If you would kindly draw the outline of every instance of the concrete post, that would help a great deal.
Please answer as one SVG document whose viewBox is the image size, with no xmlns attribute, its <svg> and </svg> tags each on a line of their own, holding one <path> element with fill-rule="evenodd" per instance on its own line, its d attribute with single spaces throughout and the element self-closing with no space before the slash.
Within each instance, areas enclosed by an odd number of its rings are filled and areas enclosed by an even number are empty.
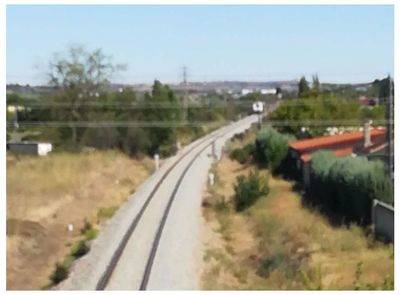
<svg viewBox="0 0 400 295">
<path fill-rule="evenodd" d="M 179 152 L 181 149 L 182 148 L 181 145 L 180 141 L 177 141 L 176 144 L 177 151 Z"/>
<path fill-rule="evenodd" d="M 212 143 L 212 151 L 211 152 L 213 159 L 216 159 L 216 144 L 214 140 Z"/>
<path fill-rule="evenodd" d="M 159 155 L 157 154 L 154 155 L 155 167 L 156 171 L 159 170 Z"/>
<path fill-rule="evenodd" d="M 364 137 L 364 147 L 366 148 L 372 145 L 371 141 L 370 126 L 370 121 L 364 123 L 364 131 L 363 129 Z"/>
<path fill-rule="evenodd" d="M 209 173 L 209 183 L 212 187 L 214 184 L 214 174 L 213 173 Z"/>
</svg>

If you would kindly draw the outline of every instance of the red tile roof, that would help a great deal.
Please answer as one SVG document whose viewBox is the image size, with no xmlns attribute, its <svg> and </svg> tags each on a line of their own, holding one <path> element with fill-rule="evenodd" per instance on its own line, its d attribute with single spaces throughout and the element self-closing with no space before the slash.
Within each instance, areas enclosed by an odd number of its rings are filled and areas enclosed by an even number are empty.
<svg viewBox="0 0 400 295">
<path fill-rule="evenodd" d="M 363 140 L 363 133 L 361 130 L 360 132 L 344 133 L 344 134 L 329 136 L 325 136 L 309 139 L 300 140 L 292 142 L 288 145 L 292 148 L 302 154 L 306 152 L 311 152 L 318 149 L 329 148 L 333 148 L 345 145 L 353 145 Z M 382 137 L 386 135 L 386 129 L 371 129 L 371 140 L 373 143 L 375 139 Z"/>
</svg>

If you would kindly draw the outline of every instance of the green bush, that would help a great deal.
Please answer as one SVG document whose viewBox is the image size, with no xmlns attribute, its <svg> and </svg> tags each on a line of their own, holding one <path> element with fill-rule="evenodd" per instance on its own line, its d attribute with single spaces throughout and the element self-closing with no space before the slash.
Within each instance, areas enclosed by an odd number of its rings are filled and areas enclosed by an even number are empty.
<svg viewBox="0 0 400 295">
<path fill-rule="evenodd" d="M 98 219 L 108 219 L 112 217 L 118 209 L 118 207 L 116 206 L 113 206 L 109 207 L 102 207 L 98 210 L 97 215 Z"/>
<path fill-rule="evenodd" d="M 91 240 L 97 237 L 99 231 L 97 230 L 99 229 L 94 228 L 91 223 L 86 220 L 85 221 L 83 228 L 81 230 L 81 234 L 85 236 L 86 240 Z"/>
<path fill-rule="evenodd" d="M 252 144 L 247 144 L 245 147 L 241 148 L 237 148 L 233 149 L 229 155 L 230 158 L 235 160 L 239 162 L 241 164 L 245 164 L 245 163 L 250 161 L 254 150 L 254 145 Z"/>
<path fill-rule="evenodd" d="M 268 127 L 261 130 L 257 135 L 255 143 L 255 149 L 254 154 L 256 162 L 261 165 L 269 168 L 272 172 L 276 172 L 279 167 L 281 163 L 285 158 L 287 154 L 288 150 L 288 142 L 294 138 L 291 136 L 279 133 L 273 128 Z"/>
<path fill-rule="evenodd" d="M 90 249 L 86 242 L 86 241 L 81 240 L 73 245 L 72 249 L 71 247 L 70 255 L 76 259 L 81 257 L 88 253 Z"/>
<path fill-rule="evenodd" d="M 85 234 L 85 232 L 93 229 L 93 225 L 86 219 L 84 220 L 84 224 L 82 228 L 81 229 L 81 234 Z"/>
<path fill-rule="evenodd" d="M 330 152 L 324 151 L 320 151 L 312 154 L 311 169 L 312 169 L 310 190 L 309 194 L 314 202 L 315 202 L 328 212 L 343 218 L 347 221 L 354 221 L 362 223 L 366 223 L 370 222 L 371 207 L 373 199 L 378 199 L 389 204 L 393 203 L 392 184 L 389 177 L 386 173 L 384 164 L 379 161 L 369 161 L 364 157 L 351 157 L 337 158 Z"/>
<path fill-rule="evenodd" d="M 68 272 L 69 274 L 68 267 L 63 264 L 59 263 L 56 263 L 55 269 L 54 271 L 50 277 L 51 282 L 55 285 L 59 283 L 68 277 Z"/>
<path fill-rule="evenodd" d="M 267 195 L 269 192 L 268 182 L 266 178 L 261 177 L 257 171 L 251 171 L 249 175 L 246 177 L 242 175 L 237 177 L 237 181 L 234 187 L 235 194 L 234 197 L 235 209 L 238 211 L 242 211 L 250 206 L 255 203 L 257 199 L 258 199 L 262 196 Z"/>
</svg>

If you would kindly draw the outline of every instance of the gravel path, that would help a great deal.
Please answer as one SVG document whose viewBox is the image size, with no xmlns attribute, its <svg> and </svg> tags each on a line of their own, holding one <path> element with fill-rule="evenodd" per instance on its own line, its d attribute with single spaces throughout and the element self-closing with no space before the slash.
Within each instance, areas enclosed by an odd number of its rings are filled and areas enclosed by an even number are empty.
<svg viewBox="0 0 400 295">
<path fill-rule="evenodd" d="M 202 194 L 212 160 L 210 156 L 211 147 L 207 147 L 198 157 L 187 172 L 177 192 L 164 228 L 154 261 L 147 289 L 198 289 L 198 268 L 202 257 L 202 251 L 199 236 L 201 221 L 201 204 Z M 60 284 L 56 289 L 77 290 L 94 290 L 97 283 L 107 266 L 114 252 L 133 219 L 137 214 L 157 182 L 168 169 L 180 156 L 205 138 L 204 137 L 188 145 L 177 155 L 166 160 L 162 167 L 147 180 L 140 187 L 117 212 L 115 216 L 104 225 L 98 238 L 93 241 L 90 252 L 85 256 L 76 262 L 71 271 L 69 278 Z M 106 289 L 113 290 L 138 290 L 154 238 L 167 203 L 179 178 L 189 163 L 200 150 L 212 141 L 211 139 L 193 150 L 171 171 L 154 196 L 129 240 Z M 235 126 L 234 130 L 216 140 L 217 151 L 220 152 L 221 148 L 228 139 L 236 133 L 242 132 L 252 124 L 257 121 L 257 117 L 253 115 L 231 125 L 222 128 L 214 132 L 226 131 Z"/>
</svg>

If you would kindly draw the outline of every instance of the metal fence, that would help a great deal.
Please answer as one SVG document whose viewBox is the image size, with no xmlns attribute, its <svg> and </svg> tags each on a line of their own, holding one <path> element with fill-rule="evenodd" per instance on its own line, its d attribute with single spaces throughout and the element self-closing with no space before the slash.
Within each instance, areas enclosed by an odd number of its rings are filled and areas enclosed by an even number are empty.
<svg viewBox="0 0 400 295">
<path fill-rule="evenodd" d="M 382 202 L 375 199 L 373 202 L 372 211 L 372 219 L 375 235 L 382 237 L 386 240 L 392 242 L 394 241 L 394 207 Z"/>
</svg>

